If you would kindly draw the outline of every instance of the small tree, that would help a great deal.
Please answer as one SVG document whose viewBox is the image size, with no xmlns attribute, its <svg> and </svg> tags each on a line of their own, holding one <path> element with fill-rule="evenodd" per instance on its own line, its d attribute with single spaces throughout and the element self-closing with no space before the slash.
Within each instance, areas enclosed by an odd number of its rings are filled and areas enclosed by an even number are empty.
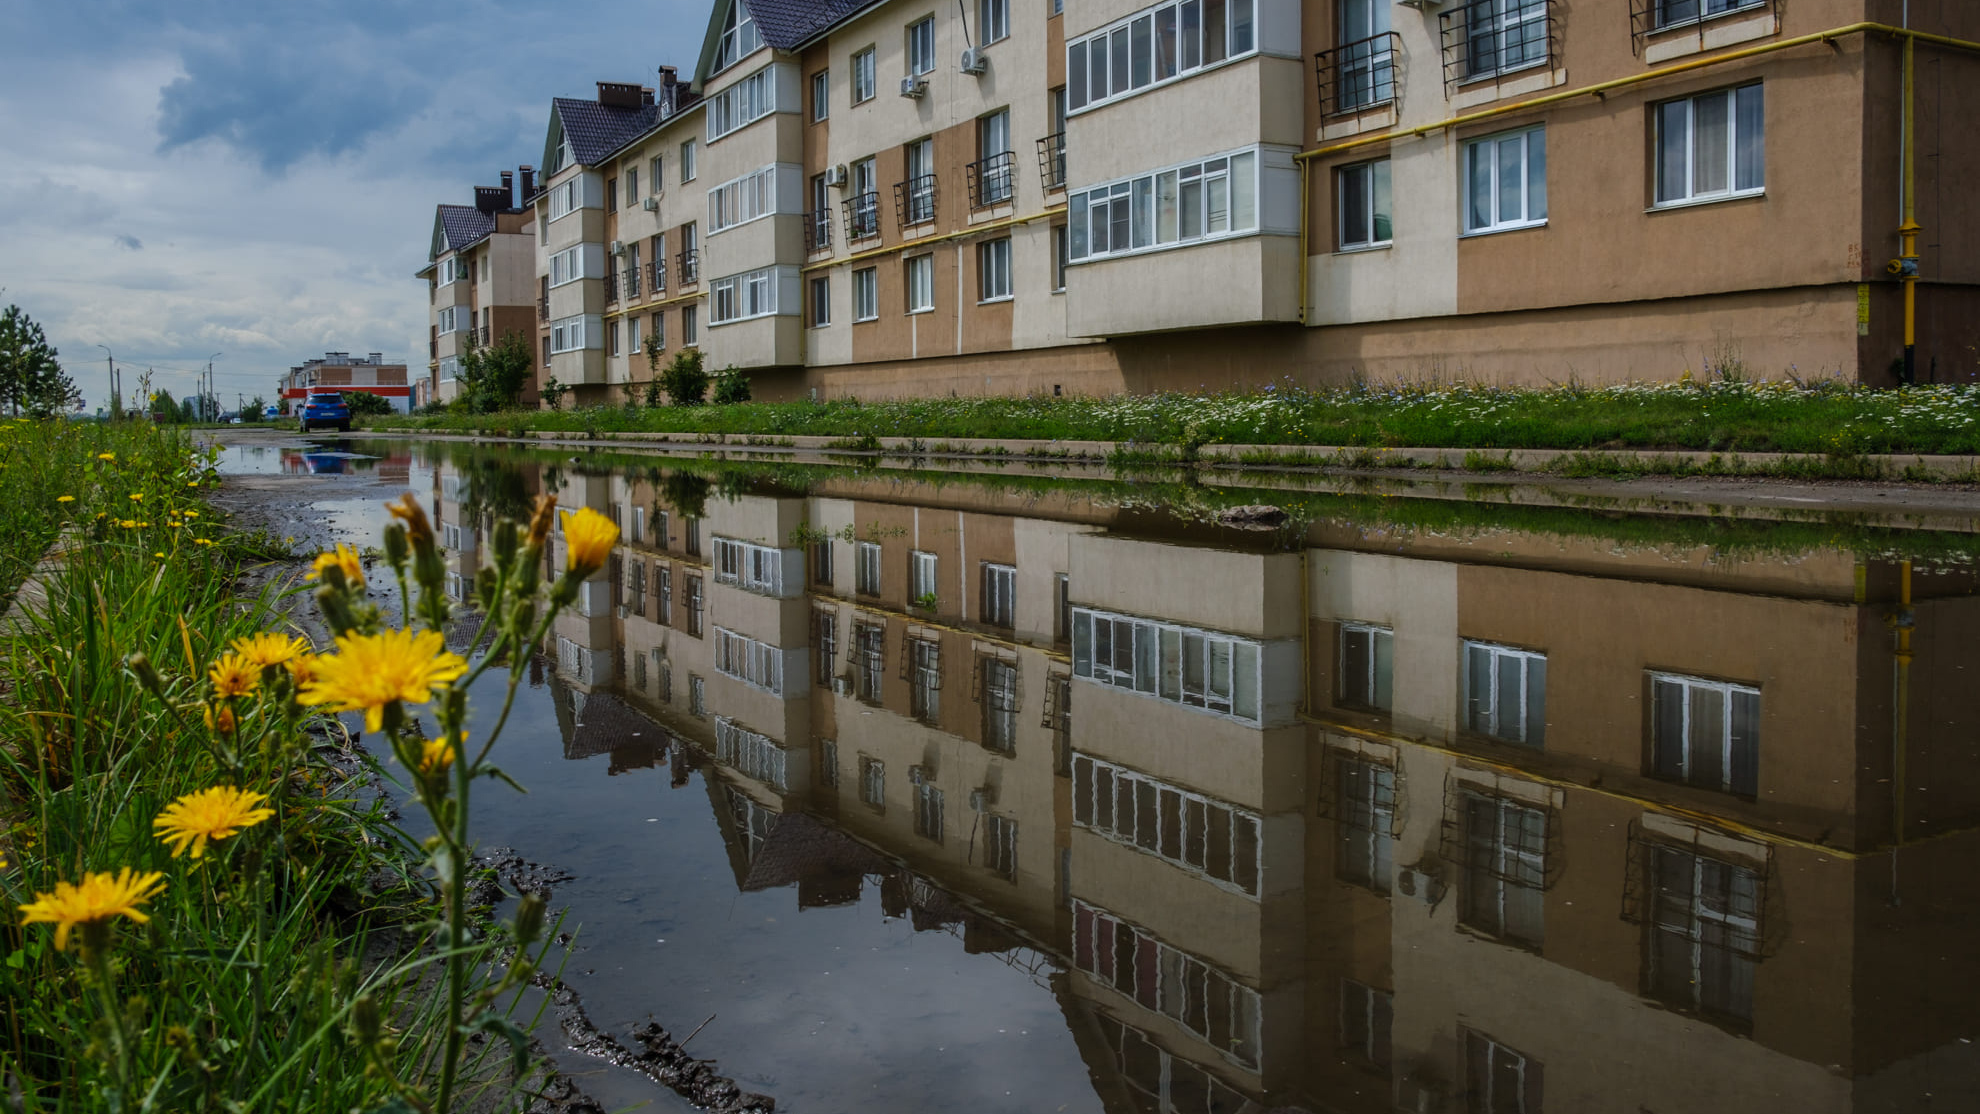
<svg viewBox="0 0 1980 1114">
<path fill-rule="evenodd" d="M 723 405 L 749 402 L 752 396 L 749 381 L 746 375 L 734 366 L 730 366 L 715 377 L 713 383 L 712 401 L 716 404 Z"/>
<path fill-rule="evenodd" d="M 552 374 L 543 384 L 540 393 L 545 404 L 553 411 L 560 410 L 563 397 L 568 389 Z"/>
<path fill-rule="evenodd" d="M 467 351 L 461 358 L 459 377 L 461 384 L 460 398 L 470 413 L 487 413 L 515 407 L 534 366 L 534 357 L 528 341 L 518 332 L 510 331 L 494 344 L 485 348 L 474 343 L 474 334 L 470 331 Z"/>
<path fill-rule="evenodd" d="M 48 417 L 67 410 L 80 401 L 80 394 L 57 361 L 58 350 L 47 343 L 43 329 L 16 305 L 9 305 L 0 315 L 0 402 L 13 414 L 25 413 L 37 417 Z"/>
<path fill-rule="evenodd" d="M 710 378 L 703 366 L 703 355 L 699 348 L 684 348 L 677 353 L 660 377 L 672 406 L 688 407 L 701 405 L 706 397 Z"/>
<path fill-rule="evenodd" d="M 161 389 L 150 395 L 150 413 L 153 421 L 164 424 L 172 424 L 181 420 L 181 413 L 178 403 L 168 390 Z"/>
<path fill-rule="evenodd" d="M 240 412 L 239 416 L 244 423 L 251 422 L 260 422 L 263 418 L 264 412 L 267 405 L 263 396 L 257 395 L 250 400 L 248 407 Z"/>
<path fill-rule="evenodd" d="M 342 394 L 349 412 L 354 416 L 375 415 L 388 415 L 396 412 L 390 401 L 381 396 L 366 391 L 347 391 Z"/>
</svg>

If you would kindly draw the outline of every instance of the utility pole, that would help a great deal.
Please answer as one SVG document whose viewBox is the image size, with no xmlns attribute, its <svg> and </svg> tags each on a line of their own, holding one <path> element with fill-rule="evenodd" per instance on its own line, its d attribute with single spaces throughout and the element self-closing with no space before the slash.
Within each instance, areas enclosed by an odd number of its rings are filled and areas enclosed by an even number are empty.
<svg viewBox="0 0 1980 1114">
<path fill-rule="evenodd" d="M 205 382 L 199 409 L 202 416 L 209 420 L 218 420 L 218 401 L 213 382 L 213 361 L 225 353 L 217 352 L 208 357 Z M 207 413 L 210 400 L 212 413 Z"/>
<path fill-rule="evenodd" d="M 121 409 L 117 395 L 114 359 L 114 355 L 109 346 L 98 343 L 95 346 L 104 348 L 106 352 L 110 394 L 109 409 L 109 416 L 113 420 L 120 416 Z"/>
</svg>

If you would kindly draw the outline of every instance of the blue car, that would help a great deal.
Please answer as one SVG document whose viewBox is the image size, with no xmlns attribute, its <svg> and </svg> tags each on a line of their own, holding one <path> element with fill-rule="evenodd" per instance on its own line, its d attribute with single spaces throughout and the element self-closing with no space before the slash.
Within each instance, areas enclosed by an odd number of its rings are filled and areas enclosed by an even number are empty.
<svg viewBox="0 0 1980 1114">
<path fill-rule="evenodd" d="M 351 428 L 351 413 L 341 394 L 336 392 L 312 393 L 305 402 L 300 415 L 300 428 L 304 433 L 313 429 L 334 428 L 342 432 L 349 432 Z"/>
</svg>

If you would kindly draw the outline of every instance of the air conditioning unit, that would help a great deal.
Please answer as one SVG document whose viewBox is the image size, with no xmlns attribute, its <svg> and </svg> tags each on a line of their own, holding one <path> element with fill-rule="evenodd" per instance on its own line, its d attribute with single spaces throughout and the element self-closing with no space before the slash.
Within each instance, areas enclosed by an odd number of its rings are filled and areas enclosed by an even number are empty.
<svg viewBox="0 0 1980 1114">
<path fill-rule="evenodd" d="M 972 811 L 979 813 L 986 813 L 996 803 L 995 789 L 985 786 L 971 791 L 969 795 L 969 805 Z"/>
<path fill-rule="evenodd" d="M 920 98 L 927 88 L 927 82 L 923 77 L 913 75 L 904 77 L 900 81 L 899 91 L 901 96 L 909 98 Z"/>
<path fill-rule="evenodd" d="M 972 75 L 980 75 L 987 71 L 988 63 L 987 57 L 981 50 L 973 48 L 966 48 L 961 52 L 959 67 L 962 73 Z"/>
<path fill-rule="evenodd" d="M 1414 898 L 1433 907 L 1439 903 L 1444 895 L 1444 885 L 1438 874 L 1420 867 L 1399 867 L 1396 872 L 1396 889 L 1402 896 Z"/>
<path fill-rule="evenodd" d="M 617 607 L 617 616 L 620 620 L 624 620 L 630 617 L 632 613 L 629 606 L 622 604 Z"/>
<path fill-rule="evenodd" d="M 835 694 L 842 696 L 850 696 L 853 691 L 853 684 L 850 677 L 841 676 L 833 678 L 832 689 Z"/>
<path fill-rule="evenodd" d="M 825 182 L 828 187 L 842 188 L 848 183 L 848 169 L 843 163 L 827 168 L 825 175 Z"/>
<path fill-rule="evenodd" d="M 610 241 L 610 254 L 615 257 L 625 256 L 627 247 L 623 241 L 618 240 Z"/>
<path fill-rule="evenodd" d="M 909 780 L 911 785 L 919 787 L 924 785 L 932 779 L 932 772 L 928 767 L 921 765 L 911 765 L 909 769 Z"/>
<path fill-rule="evenodd" d="M 648 196 L 642 200 L 642 206 L 646 211 L 653 212 L 657 212 L 659 208 L 659 198 L 655 196 Z"/>
</svg>

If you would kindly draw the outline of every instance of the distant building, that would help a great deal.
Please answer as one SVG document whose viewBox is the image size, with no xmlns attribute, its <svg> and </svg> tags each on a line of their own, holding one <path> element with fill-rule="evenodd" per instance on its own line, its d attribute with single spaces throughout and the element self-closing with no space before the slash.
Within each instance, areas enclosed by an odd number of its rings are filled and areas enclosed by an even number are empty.
<svg viewBox="0 0 1980 1114">
<path fill-rule="evenodd" d="M 407 365 L 403 362 L 387 363 L 381 352 L 355 358 L 346 352 L 327 352 L 324 357 L 312 359 L 292 368 L 278 383 L 279 396 L 293 406 L 299 404 L 312 388 L 334 388 L 346 393 L 369 393 L 385 399 L 399 412 L 409 411 L 412 390 L 407 381 Z"/>
<path fill-rule="evenodd" d="M 428 264 L 416 274 L 427 280 L 429 292 L 429 357 L 427 378 L 431 399 L 448 400 L 457 395 L 461 360 L 474 347 L 488 347 L 514 332 L 532 340 L 535 334 L 531 310 L 536 309 L 536 245 L 524 210 L 514 207 L 516 180 L 510 171 L 502 171 L 499 187 L 476 186 L 474 206 L 443 204 L 436 207 Z M 524 197 L 534 191 L 532 166 L 518 168 Z M 525 387 L 523 402 L 534 403 L 536 395 L 534 382 Z"/>
</svg>

